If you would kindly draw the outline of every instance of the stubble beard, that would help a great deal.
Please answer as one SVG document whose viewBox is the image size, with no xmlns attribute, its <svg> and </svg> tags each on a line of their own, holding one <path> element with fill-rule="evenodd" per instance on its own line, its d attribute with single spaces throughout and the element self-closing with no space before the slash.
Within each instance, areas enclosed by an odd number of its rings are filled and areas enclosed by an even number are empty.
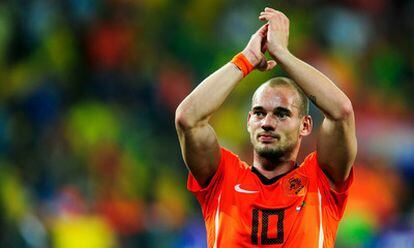
<svg viewBox="0 0 414 248">
<path fill-rule="evenodd" d="M 294 149 L 295 148 L 295 144 L 294 142 L 290 142 L 290 143 L 274 147 L 266 146 L 261 146 L 261 144 L 259 144 L 255 145 L 254 149 L 255 151 L 259 156 L 268 160 L 275 161 L 280 161 L 284 160 L 284 158 L 290 157 L 290 155 Z"/>
</svg>

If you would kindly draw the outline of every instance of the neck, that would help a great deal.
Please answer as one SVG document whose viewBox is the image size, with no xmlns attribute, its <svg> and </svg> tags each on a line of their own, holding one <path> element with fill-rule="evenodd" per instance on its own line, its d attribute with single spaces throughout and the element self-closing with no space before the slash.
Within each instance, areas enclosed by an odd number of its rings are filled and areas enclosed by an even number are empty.
<svg viewBox="0 0 414 248">
<path fill-rule="evenodd" d="M 291 152 L 287 152 L 285 155 L 278 157 L 271 158 L 265 157 L 260 156 L 256 151 L 254 151 L 253 162 L 253 166 L 264 176 L 269 179 L 273 178 L 280 175 L 284 174 L 294 169 L 297 156 L 300 148 L 301 141 L 300 138 L 298 142 Z"/>
<path fill-rule="evenodd" d="M 273 178 L 280 175 L 284 174 L 294 169 L 295 161 L 296 156 L 290 156 L 277 158 L 273 159 L 265 158 L 260 156 L 255 152 L 254 151 L 254 156 L 253 165 L 262 175 L 269 179 Z"/>
<path fill-rule="evenodd" d="M 253 162 L 253 166 L 264 176 L 269 179 L 273 178 L 286 173 L 294 169 L 296 160 L 299 150 L 301 143 L 301 137 L 299 137 L 298 141 L 291 151 L 284 154 L 285 155 L 274 157 L 265 157 L 261 156 L 254 150 Z"/>
</svg>

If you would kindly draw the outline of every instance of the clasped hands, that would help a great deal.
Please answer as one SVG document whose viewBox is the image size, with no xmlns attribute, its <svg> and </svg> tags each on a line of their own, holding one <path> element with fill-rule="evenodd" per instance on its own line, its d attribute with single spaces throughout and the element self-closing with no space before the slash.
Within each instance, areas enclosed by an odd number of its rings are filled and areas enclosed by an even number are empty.
<svg viewBox="0 0 414 248">
<path fill-rule="evenodd" d="M 252 35 L 246 47 L 242 52 L 245 56 L 255 68 L 261 71 L 267 71 L 273 69 L 277 64 L 278 59 L 280 55 L 287 51 L 289 32 L 289 18 L 281 12 L 271 8 L 267 7 L 259 14 L 259 20 L 267 22 L 256 32 Z M 267 50 L 273 59 L 274 60 L 267 60 L 264 54 Z"/>
</svg>

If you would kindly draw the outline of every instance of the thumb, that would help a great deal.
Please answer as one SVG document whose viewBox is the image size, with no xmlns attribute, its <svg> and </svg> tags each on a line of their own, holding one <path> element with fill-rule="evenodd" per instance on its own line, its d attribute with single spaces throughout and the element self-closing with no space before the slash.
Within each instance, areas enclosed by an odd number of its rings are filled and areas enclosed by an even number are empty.
<svg viewBox="0 0 414 248">
<path fill-rule="evenodd" d="M 267 60 L 267 66 L 265 70 L 266 71 L 268 71 L 274 68 L 277 64 L 277 62 L 273 60 L 269 60 L 268 62 Z"/>
<path fill-rule="evenodd" d="M 257 65 L 256 68 L 261 71 L 266 71 L 268 66 L 265 56 L 262 53 L 261 56 L 262 57 L 260 61 Z"/>
</svg>

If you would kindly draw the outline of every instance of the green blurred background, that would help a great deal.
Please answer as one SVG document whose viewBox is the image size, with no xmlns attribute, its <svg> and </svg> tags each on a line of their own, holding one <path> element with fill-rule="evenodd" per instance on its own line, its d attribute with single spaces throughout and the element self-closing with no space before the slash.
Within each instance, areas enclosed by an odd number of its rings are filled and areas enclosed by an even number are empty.
<svg viewBox="0 0 414 248">
<path fill-rule="evenodd" d="M 356 116 L 359 150 L 355 166 L 356 176 L 344 218 L 340 226 L 336 247 L 414 247 L 414 89 L 414 1 L 404 0 L 301 0 L 279 1 L 223 0 L 61 0 L 13 0 L 0 2 L 0 247 L 61 248 L 154 247 L 206 247 L 205 231 L 198 203 L 186 189 L 186 169 L 182 161 L 174 126 L 174 112 L 179 102 L 204 78 L 229 60 L 244 47 L 250 36 L 261 24 L 257 16 L 266 5 L 285 11 L 291 21 L 290 50 L 296 55 L 324 72 L 353 100 Z M 284 74 L 279 69 L 268 73 L 252 72 L 237 88 L 212 121 L 223 145 L 235 151 L 246 161 L 251 162 L 251 149 L 245 129 L 251 94 L 256 87 L 270 77 Z M 303 143 L 300 160 L 309 152 L 315 149 L 315 133 Z M 322 114 L 312 105 L 311 112 L 317 125 L 321 122 Z"/>
</svg>

